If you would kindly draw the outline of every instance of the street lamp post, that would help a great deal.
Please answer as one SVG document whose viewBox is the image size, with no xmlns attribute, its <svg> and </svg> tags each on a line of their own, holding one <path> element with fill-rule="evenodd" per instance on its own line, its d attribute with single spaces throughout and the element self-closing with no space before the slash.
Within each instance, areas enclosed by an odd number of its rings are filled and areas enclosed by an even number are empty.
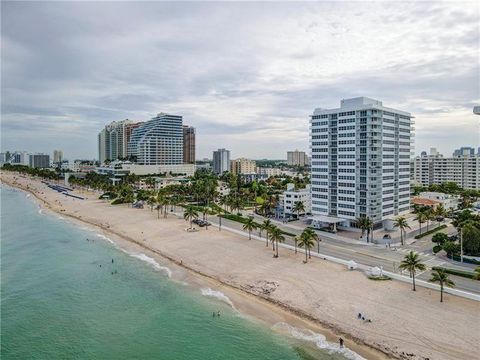
<svg viewBox="0 0 480 360">
<path fill-rule="evenodd" d="M 460 232 L 460 240 L 461 252 L 460 256 L 461 254 L 461 261 L 463 264 L 463 227 L 461 227 Z"/>
</svg>

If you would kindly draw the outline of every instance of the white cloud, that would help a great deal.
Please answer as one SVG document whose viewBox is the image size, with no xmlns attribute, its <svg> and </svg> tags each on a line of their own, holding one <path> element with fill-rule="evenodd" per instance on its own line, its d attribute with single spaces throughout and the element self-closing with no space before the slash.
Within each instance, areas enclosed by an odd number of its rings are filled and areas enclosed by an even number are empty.
<svg viewBox="0 0 480 360">
<path fill-rule="evenodd" d="M 145 120 L 157 112 L 166 111 L 184 115 L 185 122 L 197 127 L 198 157 L 211 156 L 211 151 L 218 146 L 232 149 L 234 156 L 283 158 L 287 150 L 295 147 L 308 149 L 308 116 L 316 106 L 337 107 L 341 98 L 365 95 L 383 100 L 385 105 L 412 112 L 417 118 L 417 151 L 434 146 L 447 154 L 460 145 L 478 145 L 478 124 L 471 111 L 472 104 L 479 101 L 479 6 L 475 3 L 336 2 L 250 3 L 175 3 L 153 2 L 125 3 L 36 3 L 2 3 L 2 147 L 42 151 L 63 147 L 66 155 L 72 157 L 94 157 L 96 150 L 96 134 L 106 122 L 126 118 Z"/>
</svg>

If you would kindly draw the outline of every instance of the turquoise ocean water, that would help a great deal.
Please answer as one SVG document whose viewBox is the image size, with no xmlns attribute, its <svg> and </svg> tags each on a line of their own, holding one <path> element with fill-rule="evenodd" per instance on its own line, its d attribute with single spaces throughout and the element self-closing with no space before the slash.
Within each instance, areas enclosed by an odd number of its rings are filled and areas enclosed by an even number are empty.
<svg viewBox="0 0 480 360">
<path fill-rule="evenodd" d="M 172 281 L 160 270 L 147 262 L 121 251 L 89 230 L 80 228 L 54 215 L 42 214 L 37 204 L 30 200 L 25 193 L 1 185 L 1 359 L 262 359 L 299 359 L 306 357 L 297 350 L 303 343 L 280 335 L 266 327 L 245 319 L 223 302 L 202 295 L 201 291 Z M 345 357 L 319 349 L 316 359 L 340 359 Z M 221 318 L 212 318 L 212 311 L 221 310 Z"/>
</svg>

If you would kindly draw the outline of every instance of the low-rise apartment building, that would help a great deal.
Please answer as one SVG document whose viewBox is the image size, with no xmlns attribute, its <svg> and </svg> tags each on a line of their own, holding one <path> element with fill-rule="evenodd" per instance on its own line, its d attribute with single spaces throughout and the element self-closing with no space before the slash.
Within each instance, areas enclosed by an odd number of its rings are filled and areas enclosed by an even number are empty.
<svg viewBox="0 0 480 360">
<path fill-rule="evenodd" d="M 295 189 L 295 184 L 289 183 L 286 190 L 283 195 L 283 209 L 285 217 L 292 217 L 297 215 L 297 212 L 294 211 L 295 207 L 295 203 L 299 202 L 303 203 L 304 211 L 299 213 L 300 215 L 307 214 L 311 214 L 311 189 L 309 184 L 303 189 Z"/>
</svg>

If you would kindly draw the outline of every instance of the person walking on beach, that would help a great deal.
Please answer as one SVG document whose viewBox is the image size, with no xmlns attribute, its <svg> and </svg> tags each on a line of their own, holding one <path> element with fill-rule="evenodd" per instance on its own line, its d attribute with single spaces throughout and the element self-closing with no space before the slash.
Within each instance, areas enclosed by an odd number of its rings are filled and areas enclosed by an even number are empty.
<svg viewBox="0 0 480 360">
<path fill-rule="evenodd" d="M 340 348 L 343 348 L 344 346 L 344 342 L 343 338 L 340 337 L 339 340 Z"/>
</svg>

